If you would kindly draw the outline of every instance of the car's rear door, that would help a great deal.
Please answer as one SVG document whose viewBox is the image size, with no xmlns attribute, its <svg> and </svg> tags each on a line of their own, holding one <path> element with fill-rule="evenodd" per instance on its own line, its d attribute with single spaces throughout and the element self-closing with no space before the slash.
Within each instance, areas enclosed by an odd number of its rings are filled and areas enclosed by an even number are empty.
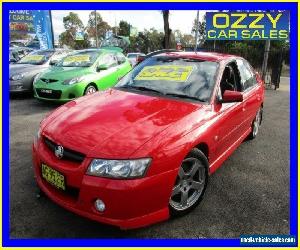
<svg viewBox="0 0 300 250">
<path fill-rule="evenodd" d="M 257 82 L 256 77 L 248 62 L 242 59 L 237 59 L 238 70 L 239 70 L 243 92 L 243 129 L 246 130 L 250 128 L 251 126 L 261 102 L 261 96 L 258 91 L 259 87 L 259 85 Z"/>
<path fill-rule="evenodd" d="M 117 83 L 118 79 L 118 70 L 119 70 L 118 66 L 119 66 L 116 58 L 114 54 L 115 53 L 105 53 L 105 54 L 101 56 L 101 57 L 97 63 L 98 66 L 102 65 L 106 65 L 107 69 L 98 71 L 97 74 L 97 78 L 96 83 L 99 91 L 100 90 L 106 89 L 113 86 Z"/>
<path fill-rule="evenodd" d="M 118 70 L 117 72 L 118 76 L 118 80 L 122 78 L 125 75 L 131 70 L 131 66 L 127 59 L 126 58 L 122 53 L 118 52 L 116 54 L 116 58 L 118 62 Z"/>
</svg>

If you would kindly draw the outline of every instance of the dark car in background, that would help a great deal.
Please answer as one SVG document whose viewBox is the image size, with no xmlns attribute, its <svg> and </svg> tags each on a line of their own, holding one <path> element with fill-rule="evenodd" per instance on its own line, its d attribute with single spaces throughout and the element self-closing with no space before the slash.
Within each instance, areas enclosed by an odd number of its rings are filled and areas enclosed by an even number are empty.
<svg viewBox="0 0 300 250">
<path fill-rule="evenodd" d="M 46 69 L 51 65 L 54 65 L 57 61 L 72 51 L 68 50 L 56 50 L 52 49 L 50 50 L 39 50 L 28 54 L 21 59 L 17 62 L 13 64 L 10 64 L 9 68 L 10 80 L 10 93 L 31 92 L 33 91 L 33 81 L 36 75 Z"/>
</svg>

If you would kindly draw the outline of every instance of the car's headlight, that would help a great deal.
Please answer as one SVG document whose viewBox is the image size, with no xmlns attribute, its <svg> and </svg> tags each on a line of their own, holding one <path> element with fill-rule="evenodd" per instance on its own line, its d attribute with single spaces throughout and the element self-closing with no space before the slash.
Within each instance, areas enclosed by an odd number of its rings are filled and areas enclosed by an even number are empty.
<svg viewBox="0 0 300 250">
<path fill-rule="evenodd" d="M 24 75 L 22 74 L 16 74 L 12 76 L 11 75 L 11 80 L 15 80 L 14 81 L 23 79 Z"/>
<path fill-rule="evenodd" d="M 89 175 L 105 177 L 122 179 L 123 178 L 135 178 L 144 176 L 145 173 L 147 168 L 150 164 L 151 160 L 150 158 L 142 158 L 144 159 L 126 160 L 114 160 L 96 159 L 92 160 L 92 161 L 88 168 L 87 173 Z"/>
<path fill-rule="evenodd" d="M 64 81 L 63 82 L 64 85 L 70 85 L 78 83 L 84 80 L 84 77 L 74 77 L 76 78 L 68 79 Z"/>
</svg>

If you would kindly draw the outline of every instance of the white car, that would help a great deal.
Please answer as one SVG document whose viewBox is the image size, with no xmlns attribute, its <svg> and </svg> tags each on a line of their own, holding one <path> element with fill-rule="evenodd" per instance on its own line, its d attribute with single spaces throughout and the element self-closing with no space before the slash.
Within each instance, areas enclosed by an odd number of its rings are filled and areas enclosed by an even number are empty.
<svg viewBox="0 0 300 250">
<path fill-rule="evenodd" d="M 132 67 L 133 67 L 137 64 L 137 60 L 138 56 L 145 56 L 145 54 L 143 53 L 128 53 L 127 56 L 128 59 Z"/>
</svg>

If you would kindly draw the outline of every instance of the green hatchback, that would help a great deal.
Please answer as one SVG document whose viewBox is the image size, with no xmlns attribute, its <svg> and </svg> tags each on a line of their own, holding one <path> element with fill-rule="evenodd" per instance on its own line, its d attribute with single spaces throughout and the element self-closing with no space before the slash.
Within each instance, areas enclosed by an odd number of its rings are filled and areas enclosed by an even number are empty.
<svg viewBox="0 0 300 250">
<path fill-rule="evenodd" d="M 34 96 L 39 99 L 45 100 L 65 102 L 84 95 L 91 94 L 99 90 L 104 90 L 115 85 L 119 80 L 131 70 L 131 65 L 123 54 L 119 51 L 107 49 L 88 49 L 75 52 L 65 57 L 49 69 L 37 75 L 34 80 Z"/>
</svg>

